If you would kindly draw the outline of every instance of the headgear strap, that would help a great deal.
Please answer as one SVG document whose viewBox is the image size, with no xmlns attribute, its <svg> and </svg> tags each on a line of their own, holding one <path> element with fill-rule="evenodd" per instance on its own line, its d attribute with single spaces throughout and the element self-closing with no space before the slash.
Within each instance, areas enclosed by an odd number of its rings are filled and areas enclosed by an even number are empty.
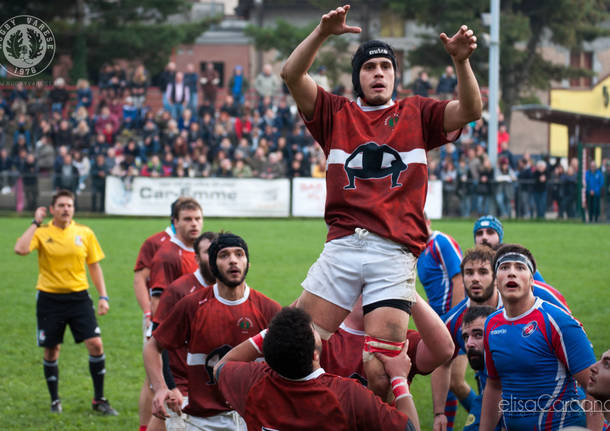
<svg viewBox="0 0 610 431">
<path fill-rule="evenodd" d="M 496 272 L 501 264 L 508 262 L 516 262 L 524 264 L 527 266 L 532 274 L 534 273 L 533 265 L 529 258 L 523 254 L 514 252 L 512 253 L 508 253 L 500 257 L 497 261 L 495 267 Z"/>
</svg>

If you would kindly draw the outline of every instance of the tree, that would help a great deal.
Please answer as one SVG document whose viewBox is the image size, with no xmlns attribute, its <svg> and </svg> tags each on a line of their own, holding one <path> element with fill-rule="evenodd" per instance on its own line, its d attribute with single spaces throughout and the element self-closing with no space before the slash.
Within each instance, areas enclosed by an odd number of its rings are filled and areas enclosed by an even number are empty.
<svg viewBox="0 0 610 431">
<path fill-rule="evenodd" d="M 265 27 L 261 28 L 254 25 L 247 26 L 245 30 L 245 34 L 252 38 L 256 48 L 264 51 L 277 50 L 276 61 L 284 61 L 302 40 L 305 39 L 318 23 L 312 23 L 306 26 L 302 27 L 293 26 L 286 21 L 281 19 L 276 21 L 275 27 Z M 341 37 L 331 37 L 318 54 L 311 69 L 314 70 L 321 66 L 325 66 L 327 70 L 327 74 L 332 85 L 337 85 L 339 78 L 343 73 L 350 73 L 351 69 L 350 62 L 351 58 L 348 49 L 349 41 Z"/>
<path fill-rule="evenodd" d="M 56 57 L 63 54 L 69 54 L 73 61 L 72 77 L 76 79 L 82 77 L 96 78 L 99 70 L 102 65 L 115 59 L 141 60 L 153 74 L 160 72 L 168 61 L 173 48 L 183 43 L 191 43 L 213 23 L 218 21 L 220 17 L 214 17 L 200 22 L 168 23 L 168 16 L 189 13 L 193 3 L 188 0 L 88 0 L 55 0 L 51 2 L 40 0 L 24 2 L 9 2 L 3 5 L 3 16 L 11 16 L 27 14 L 35 16 L 47 22 L 55 35 L 57 50 Z"/>
<path fill-rule="evenodd" d="M 579 49 L 583 42 L 608 34 L 608 29 L 599 25 L 610 16 L 607 0 L 502 0 L 501 5 L 500 46 L 500 81 L 502 100 L 507 125 L 510 125 L 511 107 L 525 100 L 532 100 L 533 91 L 548 89 L 553 81 L 569 78 L 590 75 L 588 71 L 553 63 L 544 59 L 540 52 L 541 43 L 547 40 L 570 49 Z M 438 32 L 454 33 L 462 23 L 470 26 L 478 36 L 478 48 L 471 60 L 478 78 L 483 85 L 487 82 L 488 47 L 482 34 L 488 31 L 483 25 L 480 18 L 482 13 L 489 12 L 489 0 L 472 0 L 466 3 L 459 0 L 440 0 L 433 2 L 425 0 L 391 0 L 391 8 L 406 17 L 428 25 Z M 410 63 L 432 68 L 439 73 L 449 60 L 438 38 L 427 35 L 424 43 L 408 55 Z"/>
</svg>

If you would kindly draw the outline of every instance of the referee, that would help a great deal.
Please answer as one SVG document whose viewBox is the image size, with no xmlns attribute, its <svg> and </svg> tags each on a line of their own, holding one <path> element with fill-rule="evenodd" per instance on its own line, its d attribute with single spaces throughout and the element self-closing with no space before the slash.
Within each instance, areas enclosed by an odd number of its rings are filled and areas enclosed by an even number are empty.
<svg viewBox="0 0 610 431">
<path fill-rule="evenodd" d="M 39 274 L 37 284 L 37 337 L 38 345 L 44 348 L 43 369 L 51 399 L 51 412 L 61 413 L 62 407 L 58 392 L 58 381 L 59 377 L 58 360 L 66 325 L 70 326 L 75 342 L 84 342 L 89 353 L 89 367 L 94 389 L 92 409 L 104 415 L 118 415 L 105 398 L 103 392 L 105 369 L 105 358 L 99 327 L 96 320 L 93 304 L 88 292 L 88 285 L 86 269 L 87 264 L 91 278 L 99 294 L 98 315 L 107 314 L 109 307 L 108 298 L 100 262 L 104 258 L 104 254 L 92 230 L 73 221 L 74 209 L 74 194 L 66 190 L 59 190 L 53 197 L 49 208 L 53 219 L 48 223 L 42 224 L 46 211 L 45 207 L 38 207 L 31 224 L 15 244 L 15 252 L 20 255 L 26 255 L 34 250 L 38 250 Z"/>
</svg>

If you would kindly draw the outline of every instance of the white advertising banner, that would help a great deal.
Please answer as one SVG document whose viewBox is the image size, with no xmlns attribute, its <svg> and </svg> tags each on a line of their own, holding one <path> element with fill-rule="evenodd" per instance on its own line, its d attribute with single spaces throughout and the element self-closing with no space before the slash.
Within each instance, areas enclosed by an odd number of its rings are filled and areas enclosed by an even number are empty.
<svg viewBox="0 0 610 431">
<path fill-rule="evenodd" d="M 298 217 L 323 217 L 324 213 L 326 193 L 324 178 L 294 178 L 292 185 L 292 215 Z"/>
<path fill-rule="evenodd" d="M 205 216 L 220 217 L 289 217 L 290 181 L 286 179 L 269 180 L 259 179 L 205 178 L 158 178 L 136 177 L 130 183 L 117 177 L 108 177 L 106 181 L 106 210 L 108 214 L 141 216 L 169 216 L 171 203 L 179 197 L 186 196 L 194 198 L 201 204 Z"/>
<path fill-rule="evenodd" d="M 427 214 L 429 219 L 442 219 L 443 200 L 442 185 L 442 180 L 433 180 L 428 182 L 428 186 L 427 197 L 425 207 L 426 214 Z"/>
<path fill-rule="evenodd" d="M 292 186 L 292 215 L 299 217 L 323 217 L 326 197 L 325 179 L 317 178 L 294 178 Z M 428 192 L 425 206 L 425 210 L 430 219 L 440 219 L 442 216 L 442 181 L 438 180 L 434 180 L 428 182 Z"/>
</svg>

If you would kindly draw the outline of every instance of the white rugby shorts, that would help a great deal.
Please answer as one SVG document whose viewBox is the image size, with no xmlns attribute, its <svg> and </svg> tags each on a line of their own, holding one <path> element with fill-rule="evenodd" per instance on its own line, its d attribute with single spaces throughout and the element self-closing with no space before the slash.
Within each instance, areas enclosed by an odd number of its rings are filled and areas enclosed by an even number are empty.
<svg viewBox="0 0 610 431">
<path fill-rule="evenodd" d="M 347 310 L 351 310 L 358 297 L 362 294 L 364 306 L 383 300 L 396 299 L 416 302 L 416 258 L 402 245 L 360 228 L 356 228 L 356 233 L 327 242 L 319 258 L 310 268 L 302 286 L 305 290 Z"/>
<path fill-rule="evenodd" d="M 210 431 L 247 431 L 247 426 L 243 418 L 235 411 L 232 410 L 212 416 L 203 418 L 194 416 L 189 416 L 186 425 L 186 431 L 199 431 L 203 430 Z"/>
</svg>

